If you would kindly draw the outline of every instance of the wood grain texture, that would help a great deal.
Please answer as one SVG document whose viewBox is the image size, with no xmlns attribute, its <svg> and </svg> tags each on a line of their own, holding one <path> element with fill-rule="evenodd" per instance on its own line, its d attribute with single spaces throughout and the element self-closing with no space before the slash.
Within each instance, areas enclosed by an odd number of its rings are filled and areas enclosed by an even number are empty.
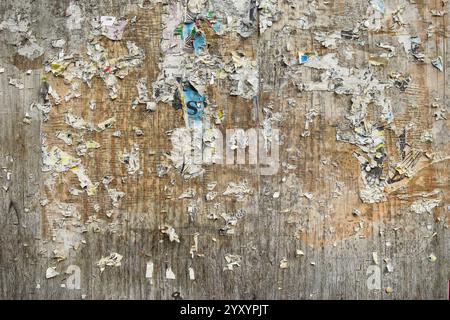
<svg viewBox="0 0 450 320">
<path fill-rule="evenodd" d="M 0 187 L 7 187 L 0 190 L 0 299 L 401 299 L 446 299 L 450 274 L 449 191 L 449 119 L 435 121 L 433 103 L 448 111 L 449 9 L 437 1 L 386 0 L 385 25 L 390 25 L 390 13 L 403 4 L 407 7 L 404 16 L 409 26 L 402 31 L 361 32 L 359 42 L 347 40 L 335 51 L 347 68 L 370 68 L 375 77 L 388 81 L 391 71 L 412 75 L 412 81 L 404 93 L 395 87 L 386 89 L 385 94 L 392 103 L 395 129 L 410 126 L 405 138 L 410 145 L 436 156 L 434 162 L 426 161 L 414 175 L 388 193 L 386 201 L 372 204 L 362 203 L 358 195 L 361 185 L 359 163 L 352 155 L 358 146 L 336 140 L 336 130 L 344 122 L 352 97 L 327 91 L 299 92 L 297 81 L 320 81 L 320 71 L 311 68 L 297 69 L 295 73 L 283 63 L 283 55 L 296 56 L 297 52 L 317 52 L 320 56 L 332 51 L 314 40 L 314 32 L 337 32 L 353 26 L 366 15 L 368 1 L 278 1 L 279 19 L 263 33 L 256 31 L 246 39 L 234 33 L 207 36 L 210 53 L 229 58 L 232 51 L 240 51 L 257 62 L 260 83 L 258 95 L 252 100 L 229 95 L 230 81 L 218 78 L 207 90 L 208 100 L 225 113 L 225 120 L 218 127 L 222 132 L 234 128 L 259 128 L 265 116 L 264 109 L 269 106 L 283 119 L 275 124 L 280 130 L 280 168 L 277 174 L 265 177 L 256 165 L 208 165 L 202 177 L 185 180 L 174 167 L 163 178 L 156 175 L 158 164 L 172 165 L 166 155 L 172 150 L 167 131 L 184 126 L 183 112 L 160 102 L 155 112 L 146 112 L 141 104 L 133 111 L 131 101 L 137 96 L 136 81 L 146 76 L 149 93 L 160 72 L 162 17 L 168 7 L 160 3 L 148 8 L 140 8 L 137 1 L 78 1 L 86 20 L 82 30 L 67 30 L 65 13 L 70 1 L 45 1 L 31 2 L 6 0 L 0 4 L 0 18 L 5 20 L 8 15 L 21 13 L 32 21 L 30 29 L 46 50 L 42 56 L 32 60 L 19 55 L 16 47 L 3 40 L 0 46 L 0 66 L 6 69 L 0 76 Z M 67 51 L 85 54 L 90 18 L 102 15 L 137 17 L 136 23 L 127 25 L 122 41 L 100 40 L 111 57 L 126 52 L 126 41 L 132 41 L 145 50 L 145 60 L 120 82 L 118 98 L 111 101 L 102 79 L 94 78 L 91 88 L 81 82 L 81 97 L 53 106 L 46 123 L 38 111 L 29 109 L 31 103 L 39 101 L 43 75 L 62 97 L 70 88 L 61 78 L 44 73 L 43 63 L 59 51 L 49 45 L 52 40 L 65 38 Z M 47 146 L 55 146 L 75 155 L 75 146 L 68 146 L 54 136 L 59 130 L 81 133 L 67 126 L 63 117 L 68 110 L 95 124 L 115 115 L 117 120 L 113 128 L 100 132 L 83 132 L 83 139 L 99 141 L 101 147 L 81 159 L 89 178 L 101 183 L 95 196 L 69 194 L 70 187 L 79 187 L 78 178 L 70 172 L 54 175 L 52 188 L 48 188 L 49 174 L 42 172 L 41 144 L 45 135 Z M 398 38 L 401 34 L 421 37 L 423 54 L 431 58 L 442 56 L 445 70 L 441 73 L 428 62 L 420 63 L 405 52 Z M 130 175 L 119 159 L 120 153 L 131 148 L 135 142 L 140 146 L 140 173 Z M 399 131 L 386 128 L 387 167 L 396 163 L 400 156 L 398 148 Z M 433 190 L 442 202 L 429 213 L 412 213 L 411 205 Z M 378 42 L 389 43 L 397 48 L 386 66 L 370 66 L 368 57 L 381 51 Z M 223 194 L 229 182 L 238 182 L 247 181 L 253 192 L 242 202 Z M 225 223 L 219 212 L 234 212 L 245 209 L 245 215 L 237 221 L 234 235 L 221 236 L 219 230 Z M 106 174 L 115 177 L 110 185 L 126 193 L 115 210 L 101 181 Z M 113 252 L 123 255 L 122 265 L 100 271 L 96 262 Z M 81 289 L 67 288 L 67 267 L 77 265 L 81 271 Z M 380 288 L 368 288 L 368 268 L 374 265 L 380 270 Z M 63 218 L 57 203 L 73 204 L 81 219 Z M 224 271 L 226 254 L 242 255 L 241 265 L 232 271 Z M 174 226 L 181 242 L 171 242 L 159 229 L 164 224 Z M 218 197 L 206 202 L 207 184 L 216 180 Z M 318 112 L 309 124 L 310 136 L 302 137 L 305 127 L 305 117 L 312 108 Z M 194 221 L 190 219 L 186 206 L 198 199 L 198 212 Z M 297 21 L 308 11 L 311 29 L 301 30 Z M 64 260 L 55 259 L 53 250 L 72 246 Z M 78 223 L 88 230 L 75 236 L 66 230 Z M 9 77 L 24 80 L 24 89 L 20 90 L 9 84 Z M 188 187 L 197 190 L 193 199 L 178 199 Z M 59 276 L 46 280 L 46 269 L 55 266 Z M 420 141 L 423 131 L 433 132 L 433 142 Z M 148 261 L 154 264 L 153 278 L 145 278 Z M 445 10 L 446 16 L 432 17 L 431 9 Z M 198 233 L 198 251 L 192 257 L 190 252 Z M 167 279 L 165 272 L 170 266 L 177 279 Z M 430 22 L 434 27 L 433 37 L 425 36 Z M 93 98 L 98 103 L 95 112 L 87 107 Z M 136 136 L 132 127 L 142 128 L 144 135 Z M 11 39 L 4 29 L 0 34 L 0 40 Z M 288 268 L 280 268 L 281 259 L 288 259 Z M 195 280 L 189 279 L 189 267 L 195 270 Z M 122 130 L 122 138 L 111 136 L 115 130 Z M 27 111 L 31 118 L 30 124 L 22 122 Z M 368 117 L 379 117 L 379 111 L 373 109 Z M 394 266 L 393 272 L 386 272 L 387 261 Z M 354 53 L 350 59 L 345 59 L 345 49 Z M 373 252 L 378 252 L 378 266 L 373 262 Z M 358 217 L 351 214 L 355 207 L 362 213 Z M 50 201 L 45 207 L 39 203 L 44 197 Z M 219 216 L 215 221 L 207 217 L 214 212 Z M 432 253 L 438 258 L 434 263 L 428 260 Z M 313 199 L 305 198 L 304 193 L 312 193 Z M 111 219 L 105 212 L 114 208 Z M 298 256 L 295 250 L 303 250 L 304 256 Z M 293 49 L 285 51 L 288 41 Z"/>
</svg>

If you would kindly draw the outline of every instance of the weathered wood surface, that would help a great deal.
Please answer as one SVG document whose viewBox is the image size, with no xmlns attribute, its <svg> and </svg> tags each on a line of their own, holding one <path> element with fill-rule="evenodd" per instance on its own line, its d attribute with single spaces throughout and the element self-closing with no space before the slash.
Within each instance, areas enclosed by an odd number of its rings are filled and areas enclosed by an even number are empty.
<svg viewBox="0 0 450 320">
<path fill-rule="evenodd" d="M 217 299 L 446 299 L 450 274 L 449 191 L 449 120 L 434 120 L 436 109 L 448 109 L 449 9 L 439 1 L 387 1 L 382 31 L 361 30 L 359 42 L 344 39 L 337 49 L 325 48 L 314 39 L 314 31 L 337 32 L 356 25 L 367 13 L 368 1 L 278 1 L 279 18 L 263 33 L 255 31 L 246 39 L 232 32 L 221 35 L 207 34 L 209 53 L 225 57 L 238 50 L 257 62 L 259 89 L 257 97 L 249 99 L 229 95 L 229 80 L 219 79 L 207 89 L 208 101 L 226 114 L 219 130 L 235 128 L 259 128 L 265 116 L 263 109 L 270 105 L 282 118 L 276 124 L 280 131 L 280 168 L 276 175 L 263 176 L 256 165 L 207 165 L 203 176 L 185 180 L 174 167 L 163 177 L 157 177 L 156 166 L 162 163 L 172 166 L 166 155 L 171 152 L 171 144 L 166 132 L 184 126 L 183 111 L 160 102 L 155 112 L 145 112 L 141 104 L 133 111 L 130 103 L 137 95 L 136 80 L 146 76 L 149 93 L 160 72 L 158 63 L 163 57 L 160 47 L 166 5 L 159 3 L 144 8 L 132 1 L 72 1 L 82 9 L 83 29 L 68 30 L 66 12 L 70 1 L 3 1 L 0 5 L 0 18 L 4 21 L 19 14 L 30 20 L 30 30 L 46 52 L 33 60 L 17 53 L 13 32 L 0 31 L 0 66 L 6 70 L 0 74 L 0 167 L 0 275 L 0 298 L 5 299 Z M 356 145 L 336 140 L 336 133 L 351 105 L 351 96 L 327 91 L 299 91 L 297 82 L 320 81 L 321 71 L 312 68 L 288 69 L 282 56 L 295 57 L 297 52 L 315 52 L 319 55 L 337 51 L 342 66 L 349 68 L 369 68 L 376 78 L 388 81 L 390 72 L 409 74 L 413 79 L 404 92 L 393 86 L 383 92 L 391 101 L 394 123 L 385 130 L 386 170 L 401 159 L 398 145 L 400 131 L 407 126 L 406 140 L 409 145 L 435 156 L 435 161 L 424 160 L 410 178 L 406 178 L 387 192 L 387 200 L 376 203 L 363 203 L 358 195 L 361 187 L 360 165 L 351 152 L 358 150 Z M 100 40 L 110 57 L 124 55 L 129 40 L 145 50 L 145 60 L 121 81 L 118 98 L 112 101 L 101 79 L 94 77 L 91 88 L 81 81 L 79 97 L 52 107 L 47 122 L 30 104 L 42 101 L 40 92 L 44 77 L 63 98 L 70 88 L 64 81 L 43 71 L 43 63 L 60 51 L 51 47 L 51 40 L 66 39 L 65 51 L 85 54 L 91 17 L 105 15 L 138 19 L 126 26 L 122 41 Z M 101 147 L 80 158 L 90 179 L 100 183 L 96 196 L 74 195 L 68 189 L 79 186 L 78 177 L 71 172 L 58 173 L 49 181 L 49 173 L 42 172 L 41 144 L 58 147 L 75 156 L 75 145 L 69 146 L 54 136 L 59 131 L 81 132 L 67 126 L 63 115 L 69 111 L 95 124 L 115 115 L 116 122 L 113 128 L 100 132 L 83 132 L 84 139 L 98 141 Z M 208 214 L 215 211 L 234 212 L 245 209 L 245 215 L 237 221 L 234 235 L 221 236 L 218 230 L 226 224 L 220 216 L 215 220 L 208 219 Z M 140 145 L 140 173 L 129 174 L 119 158 L 119 153 L 130 150 L 134 142 Z M 427 60 L 421 63 L 404 50 L 398 35 L 420 37 Z M 247 181 L 253 192 L 242 202 L 223 194 L 229 182 Z M 384 51 L 375 45 L 380 42 L 396 46 L 396 54 L 383 66 L 369 65 L 369 57 Z M 101 182 L 105 174 L 115 177 L 111 186 L 126 193 L 115 209 Z M 97 261 L 113 252 L 123 255 L 122 265 L 100 271 Z M 402 5 L 406 6 L 403 16 L 407 26 L 396 32 L 387 30 L 392 23 L 391 14 Z M 439 199 L 441 203 L 429 212 L 413 212 L 410 205 L 422 199 Z M 80 288 L 70 288 L 66 271 L 72 264 L 80 269 Z M 74 204 L 79 217 L 63 219 L 58 203 Z M 243 258 L 239 267 L 224 271 L 226 254 L 238 254 Z M 165 224 L 174 226 L 181 242 L 171 242 L 159 229 Z M 207 184 L 217 180 L 217 198 L 206 202 Z M 186 207 L 194 199 L 199 199 L 198 212 L 193 222 Z M 312 108 L 318 112 L 309 124 L 310 136 L 304 136 L 306 115 Z M 198 192 L 193 199 L 177 199 L 190 186 Z M 429 59 L 443 57 L 443 73 L 432 66 Z M 309 12 L 310 28 L 300 29 L 298 20 Z M 9 83 L 9 78 L 23 79 L 24 89 L 19 89 Z M 73 223 L 87 227 L 87 232 L 68 232 Z M 59 275 L 46 280 L 46 269 L 54 266 Z M 155 265 L 152 279 L 145 277 L 149 260 Z M 433 142 L 421 141 L 424 131 L 433 132 Z M 196 232 L 198 236 L 198 251 L 190 254 Z M 64 251 L 65 260 L 55 259 L 53 250 Z M 165 278 L 168 266 L 175 272 L 176 279 Z M 444 16 L 431 16 L 431 10 L 444 10 Z M 133 126 L 143 129 L 143 136 L 134 135 Z M 433 35 L 427 38 L 427 29 L 430 23 L 434 26 Z M 373 109 L 367 117 L 379 117 L 380 110 Z M 288 261 L 288 268 L 279 268 L 282 258 Z M 88 106 L 92 98 L 97 102 L 93 112 Z M 122 138 L 111 136 L 115 130 L 122 130 Z M 195 280 L 189 279 L 189 267 L 195 271 Z M 23 122 L 26 112 L 32 117 L 29 124 Z M 361 212 L 358 217 L 351 213 L 355 207 Z M 374 263 L 373 252 L 377 252 L 378 264 Z M 296 250 L 303 250 L 304 256 L 296 256 Z M 386 268 L 388 263 L 394 267 L 391 273 Z M 353 52 L 346 60 L 344 51 Z M 111 218 L 105 214 L 113 208 Z M 377 269 L 380 281 L 377 287 Z"/>
</svg>

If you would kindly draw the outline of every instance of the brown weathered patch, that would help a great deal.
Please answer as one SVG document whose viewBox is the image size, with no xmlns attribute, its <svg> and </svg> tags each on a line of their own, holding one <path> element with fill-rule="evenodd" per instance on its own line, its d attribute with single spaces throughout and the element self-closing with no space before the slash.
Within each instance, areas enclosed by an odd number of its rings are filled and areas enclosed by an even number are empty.
<svg viewBox="0 0 450 320">
<path fill-rule="evenodd" d="M 11 63 L 15 66 L 20 70 L 24 71 L 29 70 L 33 70 L 42 68 L 42 65 L 44 61 L 44 55 L 41 55 L 41 56 L 34 59 L 30 59 L 21 55 L 17 54 L 15 54 L 11 59 Z"/>
</svg>

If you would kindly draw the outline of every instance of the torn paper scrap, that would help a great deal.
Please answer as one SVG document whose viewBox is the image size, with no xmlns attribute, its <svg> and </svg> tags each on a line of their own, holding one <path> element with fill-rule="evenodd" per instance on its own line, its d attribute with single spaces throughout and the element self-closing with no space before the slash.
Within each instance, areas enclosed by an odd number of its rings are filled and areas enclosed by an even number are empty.
<svg viewBox="0 0 450 320">
<path fill-rule="evenodd" d="M 121 262 L 123 258 L 123 256 L 117 253 L 111 253 L 110 255 L 106 257 L 102 257 L 97 263 L 97 265 L 100 269 L 100 272 L 103 272 L 107 266 L 114 267 L 119 267 L 121 266 Z"/>
<path fill-rule="evenodd" d="M 233 271 L 235 267 L 240 267 L 242 258 L 240 255 L 232 254 L 227 254 L 225 255 L 226 265 L 223 270 L 225 271 L 226 270 Z"/>
</svg>

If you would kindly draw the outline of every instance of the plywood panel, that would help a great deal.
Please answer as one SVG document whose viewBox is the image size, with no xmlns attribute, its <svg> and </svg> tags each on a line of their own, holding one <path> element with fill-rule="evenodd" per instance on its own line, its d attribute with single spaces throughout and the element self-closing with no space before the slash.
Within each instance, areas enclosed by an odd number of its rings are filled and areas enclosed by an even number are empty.
<svg viewBox="0 0 450 320">
<path fill-rule="evenodd" d="M 0 4 L 1 21 L 0 98 L 0 186 L 0 278 L 2 299 L 369 299 L 446 299 L 449 273 L 448 191 L 449 187 L 448 106 L 448 6 L 438 1 L 260 1 L 260 9 L 251 9 L 252 1 L 203 2 L 189 1 L 61 1 L 56 4 L 15 1 Z M 169 156 L 175 154 L 170 135 L 198 125 L 221 132 L 228 146 L 230 138 L 226 129 L 265 129 L 268 134 L 269 122 L 280 134 L 267 139 L 279 147 L 278 170 L 266 176 L 260 155 L 258 164 L 249 164 L 249 154 L 244 164 L 201 164 L 202 175 L 186 179 Z M 207 104 L 203 117 L 190 123 L 187 108 L 178 108 L 173 92 L 189 82 L 205 96 Z M 116 59 L 127 55 L 130 41 L 145 52 L 145 57 L 118 82 L 117 98 L 112 99 L 103 78 L 118 72 Z M 174 29 L 179 23 L 186 28 L 192 12 L 198 11 L 196 21 L 208 45 L 197 52 L 190 52 Z M 92 19 L 102 16 L 122 17 L 128 19 L 120 41 L 101 34 L 93 35 Z M 74 55 L 65 76 L 52 74 L 44 64 L 56 61 L 57 54 Z M 362 196 L 365 174 L 381 186 L 382 199 Z M 85 67 L 90 61 L 87 48 L 96 43 L 103 47 L 108 60 Z M 96 126 L 97 130 L 73 128 L 64 119 L 71 113 Z M 229 184 L 246 182 L 249 192 L 241 198 L 225 194 Z M 56 157 L 49 168 L 41 152 L 56 147 L 67 153 Z M 140 80 L 147 87 L 149 99 L 133 107 Z M 121 255 L 120 265 L 111 260 L 102 272 L 97 262 L 113 253 Z M 81 167 L 91 183 L 89 192 L 81 188 L 76 173 Z M 349 122 L 358 115 L 352 102 L 364 98 L 363 121 Z M 412 155 L 417 152 L 417 160 L 406 175 L 395 175 Z M 383 133 L 383 145 L 375 148 L 370 128 Z M 69 77 L 73 71 L 86 78 L 95 68 L 97 75 L 89 82 Z M 78 97 L 64 101 L 73 84 L 79 82 Z M 115 116 L 113 127 L 99 130 L 98 123 Z M 58 105 L 53 95 L 44 96 L 49 85 L 63 99 Z M 241 92 L 231 78 L 237 74 L 244 78 Z M 239 265 L 226 267 L 231 254 L 240 257 Z M 71 133 L 71 144 L 57 138 L 58 132 Z M 353 144 L 337 138 L 343 132 L 357 141 Z M 430 62 L 442 56 L 442 73 Z M 362 166 L 354 154 L 376 162 Z M 61 161 L 73 161 L 78 158 L 80 163 L 58 168 Z M 161 231 L 175 229 L 179 242 Z M 99 145 L 83 153 L 81 146 L 95 142 Z M 52 106 L 47 116 L 40 110 L 46 101 Z M 110 198 L 114 190 L 125 194 L 115 202 Z M 421 43 L 416 52 L 409 49 L 418 36 Z M 23 89 L 10 84 L 10 78 L 22 81 Z M 308 62 L 299 64 L 298 53 L 306 54 Z M 336 61 L 335 65 L 320 66 L 318 61 Z M 133 147 L 139 167 L 133 170 Z M 58 275 L 45 278 L 52 266 Z M 196 195 L 179 197 L 192 188 Z M 211 27 L 218 21 L 222 22 L 218 32 Z M 168 268 L 175 274 L 175 280 L 167 275 Z M 211 142 L 205 141 L 200 148 L 207 149 Z M 51 42 L 63 38 L 64 45 Z M 95 100 L 95 111 L 88 106 Z M 250 140 L 250 147 L 261 142 Z M 132 159 L 124 163 L 124 154 Z M 163 90 L 153 90 L 163 83 Z"/>
</svg>

